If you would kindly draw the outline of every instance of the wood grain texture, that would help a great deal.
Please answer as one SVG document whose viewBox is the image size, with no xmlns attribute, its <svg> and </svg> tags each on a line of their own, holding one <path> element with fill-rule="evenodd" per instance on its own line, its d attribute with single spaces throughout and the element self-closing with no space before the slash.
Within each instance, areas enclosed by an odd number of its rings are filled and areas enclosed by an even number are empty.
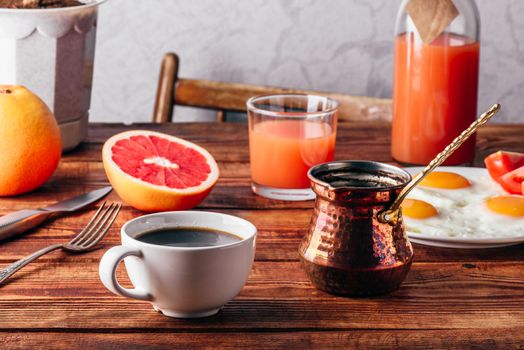
<svg viewBox="0 0 524 350">
<path fill-rule="evenodd" d="M 354 96 L 346 94 L 305 90 L 291 89 L 263 86 L 250 85 L 234 83 L 191 79 L 178 79 L 175 85 L 175 103 L 184 106 L 197 107 L 225 111 L 229 111 L 246 112 L 246 101 L 253 96 L 280 94 L 309 94 L 325 96 L 335 100 L 339 103 L 340 120 L 347 121 L 371 121 L 375 120 L 386 121 L 391 121 L 392 111 L 392 105 L 391 100 L 374 98 L 362 96 Z"/>
<path fill-rule="evenodd" d="M 15 330 L 21 328 L 65 330 L 105 330 L 147 329 L 153 331 L 175 329 L 180 332 L 185 329 L 202 331 L 236 329 L 243 330 L 372 329 L 499 329 L 524 328 L 524 296 L 521 292 L 524 287 L 521 273 L 524 263 L 478 263 L 474 269 L 459 263 L 441 263 L 438 267 L 434 264 L 418 263 L 413 266 L 408 278 L 399 290 L 386 297 L 354 299 L 331 296 L 312 287 L 298 262 L 255 262 L 247 284 L 238 296 L 216 316 L 200 320 L 174 320 L 159 316 L 148 303 L 121 298 L 105 290 L 98 278 L 98 265 L 91 262 L 76 261 L 74 257 L 57 254 L 54 262 L 41 262 L 30 265 L 26 272 L 1 289 L 4 299 L 0 300 L 0 330 Z"/>
<path fill-rule="evenodd" d="M 252 221 L 259 229 L 255 264 L 247 284 L 240 294 L 215 317 L 190 321 L 168 319 L 154 312 L 149 304 L 117 297 L 104 289 L 98 278 L 98 263 L 104 251 L 119 242 L 119 229 L 123 223 L 142 214 L 126 205 L 100 250 L 78 256 L 56 251 L 30 265 L 0 290 L 0 349 L 50 348 L 61 349 L 79 347 L 84 349 L 159 348 L 321 349 L 344 348 L 448 348 L 503 349 L 524 347 L 524 245 L 500 249 L 470 250 L 441 249 L 415 245 L 415 261 L 406 281 L 399 290 L 386 297 L 356 299 L 335 297 L 315 289 L 311 286 L 298 261 L 297 247 L 308 225 L 313 202 L 291 203 L 272 201 L 255 196 L 250 191 L 249 160 L 245 125 L 224 123 L 218 129 L 216 124 L 136 125 L 132 127 L 117 125 L 92 125 L 89 140 L 77 150 L 64 156 L 57 172 L 45 186 L 28 195 L 0 199 L 0 214 L 24 208 L 42 206 L 107 184 L 100 158 L 101 147 L 105 139 L 120 131 L 139 128 L 163 131 L 201 144 L 214 154 L 219 163 L 221 174 L 219 184 L 199 208 L 236 215 Z M 0 267 L 44 246 L 67 240 L 81 229 L 92 214 L 91 208 L 69 216 L 55 219 L 17 239 L 0 243 Z M 349 123 L 340 125 L 336 158 L 341 159 L 369 159 L 394 163 L 389 153 L 389 125 L 384 123 Z M 477 166 L 486 154 L 501 149 L 524 152 L 524 126 L 503 126 L 489 125 L 479 132 Z M 119 268 L 119 277 L 127 284 L 124 270 Z M 107 200 L 118 201 L 118 196 L 112 192 Z"/>
<path fill-rule="evenodd" d="M 187 139 L 197 143 L 209 150 L 219 162 L 249 162 L 247 125 L 240 123 L 222 123 L 219 130 L 216 123 L 177 123 L 175 124 L 135 124 L 131 127 L 124 128 L 120 125 L 110 124 L 95 124 L 90 127 L 88 142 L 81 145 L 77 152 L 69 154 L 64 158 L 63 162 L 78 160 L 85 161 L 100 161 L 100 152 L 104 141 L 111 136 L 120 131 L 132 129 L 144 129 L 163 132 Z M 336 159 L 367 159 L 385 162 L 394 162 L 390 155 L 391 129 L 389 123 L 379 122 L 361 122 L 357 123 L 342 123 L 338 126 L 336 155 Z M 522 131 L 522 127 L 511 125 L 495 125 L 491 124 L 480 128 L 477 138 L 477 154 L 475 165 L 482 166 L 482 160 L 487 154 L 503 149 L 524 152 L 524 137 L 518 134 Z"/>
<path fill-rule="evenodd" d="M 179 59 L 177 55 L 172 53 L 169 53 L 164 56 L 162 62 L 158 81 L 156 97 L 152 121 L 155 123 L 165 123 L 171 119 L 173 111 L 174 84 L 178 77 Z"/>
<path fill-rule="evenodd" d="M 308 226 L 311 215 L 311 209 L 306 209 L 281 209 L 261 210 L 227 209 L 212 209 L 215 211 L 238 216 L 250 221 L 258 227 L 256 259 L 260 261 L 298 261 L 298 246 Z M 73 215 L 49 221 L 42 227 L 14 240 L 2 243 L 0 247 L 0 263 L 6 263 L 20 258 L 46 245 L 68 240 L 78 232 L 89 219 L 92 214 L 91 210 L 85 210 Z M 464 264 L 474 264 L 478 262 L 501 261 L 522 261 L 522 246 L 515 246 L 502 249 L 485 249 L 481 250 L 469 249 L 438 249 L 415 244 L 415 262 L 433 262 L 438 264 L 443 261 L 450 262 L 460 262 Z M 120 240 L 119 229 L 125 222 L 142 214 L 142 213 L 125 206 L 114 226 L 104 240 L 106 247 L 118 244 Z M 103 249 L 86 255 L 78 256 L 77 259 L 95 262 L 99 261 L 103 253 Z M 52 261 L 57 258 L 54 256 L 44 256 L 40 260 Z M 108 196 L 109 201 L 118 200 L 114 193 Z"/>
<path fill-rule="evenodd" d="M 246 112 L 246 102 L 250 97 L 275 94 L 312 94 L 326 96 L 339 102 L 340 120 L 355 121 L 369 121 L 374 120 L 391 121 L 392 111 L 392 105 L 391 100 L 337 93 L 302 90 L 214 81 L 178 78 L 178 70 L 180 63 L 179 57 L 174 53 L 167 53 L 162 60 L 152 122 L 165 123 L 173 120 L 173 105 L 177 105 L 217 110 L 217 121 L 223 121 L 226 111 Z"/>
<path fill-rule="evenodd" d="M 71 333 L 49 332 L 27 333 L 18 332 L 0 333 L 0 348 L 18 350 L 49 348 L 51 344 L 54 350 L 68 350 L 80 347 L 86 350 L 96 349 L 115 350 L 126 349 L 130 350 L 167 349 L 246 349 L 250 350 L 311 349 L 321 350 L 338 349 L 368 349 L 372 350 L 409 349 L 427 350 L 430 343 L 434 349 L 456 349 L 460 350 L 473 349 L 518 349 L 523 344 L 517 339 L 506 336 L 497 330 L 484 331 L 481 336 L 476 330 L 416 330 L 386 331 L 382 330 L 362 331 L 295 331 L 283 333 L 273 332 L 240 332 L 234 330 L 230 332 L 216 333 L 211 336 L 207 333 L 184 333 L 171 331 L 164 333 Z"/>
</svg>

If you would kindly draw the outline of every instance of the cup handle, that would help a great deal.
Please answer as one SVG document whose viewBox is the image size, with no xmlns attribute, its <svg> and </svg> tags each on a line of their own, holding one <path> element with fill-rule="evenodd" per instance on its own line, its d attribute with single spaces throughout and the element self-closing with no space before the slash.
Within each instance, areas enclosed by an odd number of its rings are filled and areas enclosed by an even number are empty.
<svg viewBox="0 0 524 350">
<path fill-rule="evenodd" d="M 140 250 L 123 246 L 115 246 L 108 250 L 103 256 L 100 262 L 99 269 L 99 275 L 101 280 L 105 287 L 114 293 L 126 297 L 141 300 L 151 301 L 153 299 L 151 295 L 145 291 L 137 288 L 131 289 L 122 287 L 118 282 L 116 276 L 116 270 L 119 264 L 125 257 L 132 256 L 141 258 L 142 254 Z"/>
</svg>

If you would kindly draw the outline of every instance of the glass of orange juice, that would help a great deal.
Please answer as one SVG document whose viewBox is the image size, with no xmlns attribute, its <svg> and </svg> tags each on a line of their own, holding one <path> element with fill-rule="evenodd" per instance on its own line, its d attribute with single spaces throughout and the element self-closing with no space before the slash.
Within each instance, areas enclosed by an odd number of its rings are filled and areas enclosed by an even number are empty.
<svg viewBox="0 0 524 350">
<path fill-rule="evenodd" d="M 314 199 L 315 195 L 310 188 L 310 182 L 307 175 L 308 170 L 313 166 L 333 160 L 335 147 L 338 103 L 332 99 L 314 95 L 283 94 L 277 95 L 254 97 L 247 101 L 249 128 L 249 141 L 252 187 L 254 193 L 271 199 L 297 201 Z"/>
</svg>

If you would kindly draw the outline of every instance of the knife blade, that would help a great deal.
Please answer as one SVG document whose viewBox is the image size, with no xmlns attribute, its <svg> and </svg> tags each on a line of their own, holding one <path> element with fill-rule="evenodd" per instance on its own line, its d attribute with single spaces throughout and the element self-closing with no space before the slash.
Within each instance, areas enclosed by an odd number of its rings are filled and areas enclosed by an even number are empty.
<svg viewBox="0 0 524 350">
<path fill-rule="evenodd" d="M 106 196 L 113 188 L 110 186 L 96 190 L 74 197 L 51 205 L 41 209 L 42 210 L 54 212 L 73 212 L 82 208 Z"/>
<path fill-rule="evenodd" d="M 62 201 L 40 209 L 28 209 L 15 212 L 0 217 L 0 240 L 4 240 L 26 231 L 39 225 L 49 217 L 63 213 L 73 212 L 82 208 L 104 197 L 112 191 L 112 186 L 102 188 Z"/>
</svg>

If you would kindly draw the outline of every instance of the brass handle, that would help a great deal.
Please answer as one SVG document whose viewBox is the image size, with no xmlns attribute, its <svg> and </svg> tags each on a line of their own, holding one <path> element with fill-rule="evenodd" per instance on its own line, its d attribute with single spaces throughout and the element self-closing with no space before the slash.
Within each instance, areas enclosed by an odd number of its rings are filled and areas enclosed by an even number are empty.
<svg viewBox="0 0 524 350">
<path fill-rule="evenodd" d="M 393 226 L 397 226 L 400 205 L 411 191 L 430 173 L 439 166 L 452 154 L 468 139 L 476 132 L 478 128 L 488 122 L 494 115 L 500 111 L 501 105 L 499 104 L 492 105 L 493 106 L 456 138 L 440 153 L 402 190 L 397 198 L 388 210 L 385 210 L 378 214 L 378 220 L 383 223 L 388 223 Z"/>
</svg>

